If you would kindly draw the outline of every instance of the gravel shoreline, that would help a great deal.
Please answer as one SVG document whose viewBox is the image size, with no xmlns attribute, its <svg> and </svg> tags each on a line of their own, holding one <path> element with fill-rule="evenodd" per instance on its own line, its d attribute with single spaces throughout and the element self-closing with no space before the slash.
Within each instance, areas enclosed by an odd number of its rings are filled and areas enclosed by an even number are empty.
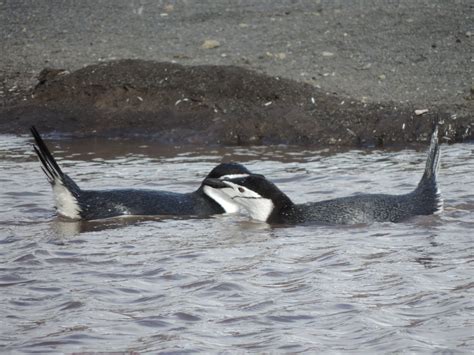
<svg viewBox="0 0 474 355">
<path fill-rule="evenodd" d="M 124 135 L 132 127 L 163 137 L 170 141 L 200 144 L 211 141 L 227 144 L 266 144 L 270 143 L 360 145 L 389 145 L 423 141 L 435 121 L 445 122 L 443 134 L 449 142 L 471 140 L 474 108 L 472 80 L 473 6 L 468 0 L 449 3 L 442 1 L 359 1 L 355 2 L 217 1 L 184 2 L 125 1 L 37 2 L 18 0 L 0 2 L 0 24 L 4 53 L 0 58 L 0 133 L 24 133 L 31 124 L 40 124 L 47 130 L 83 134 Z M 107 92 L 108 101 L 95 97 L 77 102 L 63 93 L 79 94 L 66 85 L 81 81 L 77 73 L 88 76 L 97 63 L 114 71 L 122 65 L 120 59 L 141 59 L 133 62 L 126 61 L 128 70 L 140 72 L 143 68 L 175 68 L 171 62 L 182 64 L 181 73 L 188 73 L 207 64 L 204 87 L 214 93 L 200 97 L 232 112 L 216 117 L 214 109 L 207 112 L 195 102 L 186 114 L 170 105 L 197 88 L 182 78 L 172 96 L 156 89 L 149 99 L 167 102 L 166 107 L 151 105 L 133 112 L 133 106 L 117 104 L 117 99 L 126 97 L 116 89 L 126 82 L 118 82 L 112 73 L 101 72 L 103 83 L 93 82 Z M 267 107 L 252 97 L 238 94 L 240 87 L 235 87 L 236 92 L 230 105 L 228 95 L 220 98 L 217 91 L 223 88 L 212 73 L 221 67 L 221 81 L 228 81 L 227 72 L 244 78 L 259 77 L 251 91 L 265 90 L 265 85 L 271 85 L 267 93 L 284 95 L 286 100 L 275 100 Z M 139 89 L 136 96 L 145 95 L 146 75 L 129 73 L 127 80 L 134 82 Z M 45 71 L 38 81 L 38 76 L 44 68 L 64 69 L 72 73 L 73 81 L 53 70 Z M 317 111 L 312 113 L 311 98 L 319 98 Z M 120 117 L 121 124 L 106 118 L 112 112 Z M 275 78 L 285 81 L 285 87 L 273 86 Z M 216 124 L 216 118 L 230 121 L 229 125 Z M 429 109 L 427 114 L 416 115 L 415 110 Z M 140 118 L 137 114 L 145 111 L 148 116 Z M 80 90 L 90 91 L 86 82 Z M 282 89 L 295 91 L 286 95 Z"/>
</svg>

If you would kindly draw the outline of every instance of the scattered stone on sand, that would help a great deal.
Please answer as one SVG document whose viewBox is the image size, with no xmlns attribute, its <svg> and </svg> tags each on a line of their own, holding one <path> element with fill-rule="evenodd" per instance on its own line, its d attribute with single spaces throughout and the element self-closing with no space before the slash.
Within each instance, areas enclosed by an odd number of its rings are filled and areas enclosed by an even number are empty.
<svg viewBox="0 0 474 355">
<path fill-rule="evenodd" d="M 325 51 L 323 51 L 322 54 L 323 57 L 331 57 L 335 55 L 333 52 Z"/>
<path fill-rule="evenodd" d="M 286 53 L 282 52 L 278 53 L 274 53 L 267 51 L 265 54 L 267 57 L 279 59 L 281 60 L 286 59 L 287 56 Z"/>
<path fill-rule="evenodd" d="M 212 49 L 216 48 L 220 46 L 220 42 L 216 40 L 210 39 L 206 39 L 201 46 L 202 48 L 207 49 Z"/>
<path fill-rule="evenodd" d="M 430 111 L 427 109 L 417 109 L 413 112 L 415 112 L 415 115 L 419 116 L 424 114 Z"/>
</svg>

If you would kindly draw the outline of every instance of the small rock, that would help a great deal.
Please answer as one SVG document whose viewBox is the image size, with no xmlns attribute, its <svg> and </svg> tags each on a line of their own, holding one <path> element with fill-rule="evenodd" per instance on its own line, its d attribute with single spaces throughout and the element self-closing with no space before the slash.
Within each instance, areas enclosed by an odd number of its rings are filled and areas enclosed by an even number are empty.
<svg viewBox="0 0 474 355">
<path fill-rule="evenodd" d="M 378 79 L 381 80 L 385 80 L 386 78 L 387 77 L 383 74 L 382 74 L 378 76 Z"/>
<path fill-rule="evenodd" d="M 201 46 L 202 48 L 207 49 L 211 49 L 216 48 L 220 46 L 220 42 L 216 40 L 208 39 L 209 40 L 205 40 Z"/>
<path fill-rule="evenodd" d="M 356 133 L 350 129 L 348 128 L 346 128 L 347 132 L 351 135 L 355 137 L 357 137 Z"/>
<path fill-rule="evenodd" d="M 334 53 L 327 51 L 323 51 L 322 54 L 323 57 L 331 57 L 335 55 Z"/>
<path fill-rule="evenodd" d="M 430 110 L 426 109 L 418 109 L 414 111 L 415 115 L 420 116 L 418 115 L 422 115 L 428 112 Z"/>
<path fill-rule="evenodd" d="M 466 37 L 471 37 L 472 36 L 472 32 L 470 31 L 468 31 L 465 33 Z"/>
<path fill-rule="evenodd" d="M 286 58 L 286 54 L 282 52 L 280 53 L 279 53 L 275 55 L 277 58 L 282 60 Z"/>
<path fill-rule="evenodd" d="M 38 78 L 39 84 L 43 84 L 47 81 L 51 81 L 55 79 L 57 76 L 66 75 L 70 72 L 64 69 L 57 69 L 45 68 L 39 73 Z"/>
<path fill-rule="evenodd" d="M 141 16 L 142 16 L 144 8 L 145 7 L 141 6 L 137 8 L 134 8 L 132 11 L 133 13 L 138 15 Z"/>
</svg>

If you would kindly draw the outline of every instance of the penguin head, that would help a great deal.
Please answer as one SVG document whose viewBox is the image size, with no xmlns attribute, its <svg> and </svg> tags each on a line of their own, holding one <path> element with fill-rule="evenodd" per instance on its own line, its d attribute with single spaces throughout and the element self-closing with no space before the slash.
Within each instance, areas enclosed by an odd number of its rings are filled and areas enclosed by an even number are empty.
<svg viewBox="0 0 474 355">
<path fill-rule="evenodd" d="M 290 199 L 274 184 L 262 175 L 256 174 L 250 174 L 246 176 L 236 177 L 225 177 L 221 179 L 207 178 L 204 180 L 203 184 L 223 193 L 234 202 L 246 209 L 252 219 L 266 222 L 275 211 L 293 205 Z"/>
<path fill-rule="evenodd" d="M 222 163 L 218 165 L 207 175 L 206 180 L 209 179 L 219 180 L 237 178 L 242 178 L 251 175 L 251 173 L 247 168 L 240 164 L 231 162 L 232 163 Z M 225 213 L 234 213 L 240 211 L 240 205 L 234 201 L 225 193 L 219 188 L 214 188 L 213 186 L 207 185 L 203 182 L 201 187 L 206 195 L 220 205 L 222 209 L 224 209 Z"/>
<path fill-rule="evenodd" d="M 244 166 L 237 163 L 231 162 L 229 163 L 222 163 L 213 168 L 206 178 L 215 178 L 220 179 L 245 177 L 251 175 L 251 172 Z"/>
</svg>

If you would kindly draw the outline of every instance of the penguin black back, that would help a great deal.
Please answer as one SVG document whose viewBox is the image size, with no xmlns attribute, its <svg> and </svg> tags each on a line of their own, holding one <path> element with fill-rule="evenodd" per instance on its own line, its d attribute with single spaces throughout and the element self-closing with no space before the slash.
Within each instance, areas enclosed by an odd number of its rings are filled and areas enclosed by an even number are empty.
<svg viewBox="0 0 474 355">
<path fill-rule="evenodd" d="M 70 177 L 63 172 L 44 142 L 36 128 L 32 126 L 31 131 L 35 141 L 34 149 L 42 165 L 41 167 L 53 189 L 55 201 L 55 206 L 60 216 L 77 220 L 83 219 L 88 220 L 100 219 L 118 216 L 136 215 L 155 216 L 159 215 L 174 216 L 182 216 L 189 215 L 203 216 L 238 211 L 239 206 L 224 194 L 216 193 L 210 195 L 206 192 L 206 188 L 202 183 L 196 191 L 188 193 L 180 193 L 147 189 L 127 189 L 87 190 L 81 189 Z M 243 165 L 235 163 L 222 163 L 214 168 L 207 176 L 215 178 L 245 176 L 252 174 Z"/>
<path fill-rule="evenodd" d="M 253 174 L 249 176 L 223 180 L 207 179 L 203 183 L 225 192 L 231 199 L 244 207 L 249 213 L 252 218 L 270 223 L 302 223 L 343 224 L 369 223 L 374 221 L 383 222 L 399 222 L 417 215 L 428 215 L 442 211 L 443 204 L 437 182 L 437 174 L 439 167 L 440 153 L 437 127 L 432 135 L 430 147 L 424 173 L 416 189 L 408 194 L 395 195 L 383 194 L 364 194 L 304 204 L 294 204 L 288 196 L 262 175 Z"/>
</svg>

